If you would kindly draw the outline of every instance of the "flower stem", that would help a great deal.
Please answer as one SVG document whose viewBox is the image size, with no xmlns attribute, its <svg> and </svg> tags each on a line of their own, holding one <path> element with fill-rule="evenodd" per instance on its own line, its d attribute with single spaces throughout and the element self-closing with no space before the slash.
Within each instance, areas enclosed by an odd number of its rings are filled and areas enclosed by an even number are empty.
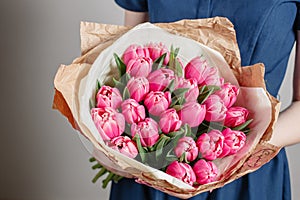
<svg viewBox="0 0 300 200">
<path fill-rule="evenodd" d="M 102 183 L 102 188 L 104 188 L 105 189 L 110 181 L 111 181 L 115 174 L 111 172 L 109 172 L 109 175 L 102 181 L 103 185 Z"/>
<path fill-rule="evenodd" d="M 102 168 L 102 164 L 101 166 L 98 162 L 97 165 L 96 163 L 93 167 L 92 165 L 92 169 Z"/>
<path fill-rule="evenodd" d="M 102 168 L 96 175 L 93 179 L 92 182 L 94 183 L 103 175 L 108 171 L 104 168 Z"/>
</svg>

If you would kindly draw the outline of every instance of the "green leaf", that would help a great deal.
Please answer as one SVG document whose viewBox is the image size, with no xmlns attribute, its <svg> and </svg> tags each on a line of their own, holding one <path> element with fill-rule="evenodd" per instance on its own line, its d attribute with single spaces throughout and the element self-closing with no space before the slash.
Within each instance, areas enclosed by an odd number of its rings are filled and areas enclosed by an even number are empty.
<svg viewBox="0 0 300 200">
<path fill-rule="evenodd" d="M 172 162 L 178 159 L 175 155 L 168 155 L 167 154 L 166 159 L 168 162 Z"/>
<path fill-rule="evenodd" d="M 176 75 L 179 77 L 183 77 L 183 69 L 180 63 L 176 58 L 174 62 L 175 62 L 175 72 L 174 70 L 175 74 Z"/>
<path fill-rule="evenodd" d="M 123 85 L 123 83 L 122 83 L 113 77 L 112 79 L 114 83 L 114 86 L 117 87 L 119 85 Z"/>
<path fill-rule="evenodd" d="M 186 101 L 184 97 L 180 97 L 178 103 L 180 104 L 178 105 L 183 105 Z"/>
<path fill-rule="evenodd" d="M 182 105 L 185 101 L 185 95 L 184 97 L 185 93 L 190 89 L 188 88 L 181 88 L 174 90 L 172 94 L 172 96 L 173 96 L 171 100 L 172 100 L 171 103 L 170 107 L 175 107 L 173 106 L 180 104 L 178 105 Z"/>
<path fill-rule="evenodd" d="M 207 86 L 205 85 L 200 87 L 199 88 L 199 94 L 205 93 L 204 92 L 206 89 L 207 91 Z"/>
<path fill-rule="evenodd" d="M 128 81 L 132 78 L 131 77 L 129 73 L 125 73 L 125 83 L 127 86 Z"/>
<path fill-rule="evenodd" d="M 221 131 L 225 129 L 226 128 L 228 128 L 222 124 L 224 123 L 216 122 L 210 122 L 204 121 L 200 124 L 207 128 L 206 132 L 210 132 L 212 130 L 217 130 Z"/>
<path fill-rule="evenodd" d="M 249 119 L 251 120 L 248 120 L 243 124 L 239 126 L 233 128 L 233 130 L 241 131 L 247 127 L 253 120 L 254 119 Z"/>
<path fill-rule="evenodd" d="M 174 91 L 175 85 L 175 81 L 176 80 L 172 79 L 169 84 L 163 91 L 164 93 L 167 89 L 168 90 L 172 93 Z"/>
<path fill-rule="evenodd" d="M 177 56 L 179 52 L 180 48 L 176 48 L 174 51 L 174 57 L 178 57 Z"/>
<path fill-rule="evenodd" d="M 171 45 L 170 54 L 170 56 L 174 56 L 172 57 L 176 58 L 179 52 L 180 48 L 178 48 L 174 49 L 173 45 Z"/>
<path fill-rule="evenodd" d="M 137 133 L 134 137 L 134 139 L 136 142 L 137 146 L 141 159 L 142 163 L 145 163 L 146 159 L 146 152 L 142 145 L 140 139 L 140 137 Z"/>
<path fill-rule="evenodd" d="M 167 54 L 168 53 L 165 53 L 162 55 L 154 61 L 152 67 L 153 71 L 154 71 L 163 67 L 163 63 Z"/>
<path fill-rule="evenodd" d="M 120 75 L 121 78 L 126 72 L 126 66 L 121 59 L 116 53 L 112 54 L 114 55 L 114 58 L 118 68 Z"/>
<path fill-rule="evenodd" d="M 173 108 L 177 111 L 181 110 L 183 106 L 184 105 L 175 105 L 171 107 Z"/>
<path fill-rule="evenodd" d="M 168 136 L 171 138 L 173 138 L 184 133 L 184 132 L 183 128 L 181 128 L 177 131 L 176 131 L 168 133 Z"/>
<path fill-rule="evenodd" d="M 185 93 L 190 89 L 188 88 L 179 88 L 175 90 L 174 89 L 173 93 L 175 96 L 184 97 Z"/>
<path fill-rule="evenodd" d="M 185 136 L 192 137 L 194 138 L 194 135 L 192 134 L 192 130 L 190 126 L 187 124 L 185 124 L 184 127 L 185 133 L 184 131 Z"/>
<path fill-rule="evenodd" d="M 170 107 L 174 107 L 179 101 L 179 98 L 175 96 L 173 98 L 172 96 Z"/>
<path fill-rule="evenodd" d="M 119 84 L 127 85 L 127 84 L 131 77 L 130 74 L 126 73 L 122 76 L 121 76 L 119 80 L 118 81 Z"/>
<path fill-rule="evenodd" d="M 122 94 L 124 90 L 126 85 L 119 81 L 114 78 L 113 77 L 114 87 L 117 88 L 120 92 Z"/>
<path fill-rule="evenodd" d="M 162 134 L 161 137 L 162 138 L 159 142 L 156 149 L 155 154 L 157 162 L 159 160 L 160 160 L 161 155 L 162 157 L 163 152 L 163 148 L 167 142 L 170 138 Z"/>
<path fill-rule="evenodd" d="M 123 92 L 123 100 L 129 99 L 130 97 L 130 93 L 127 87 L 126 86 Z"/>
<path fill-rule="evenodd" d="M 179 50 L 179 48 L 176 48 L 175 51 L 172 45 L 171 48 L 170 55 L 169 59 L 168 68 L 174 71 L 175 75 L 177 75 L 179 77 L 183 77 L 183 70 L 181 65 L 179 61 L 178 62 L 178 58 L 176 58 L 178 54 Z"/>
<path fill-rule="evenodd" d="M 95 105 L 92 100 L 89 100 L 89 104 L 90 110 L 93 108 L 95 108 Z"/>
<path fill-rule="evenodd" d="M 201 93 L 200 91 L 198 98 L 198 102 L 201 104 L 206 101 L 208 97 L 216 91 L 220 89 L 220 87 L 216 86 L 206 86 L 204 89 L 204 87 L 200 89 Z"/>
<path fill-rule="evenodd" d="M 96 94 L 98 92 L 101 87 L 101 84 L 99 80 L 97 80 L 96 90 Z"/>
<path fill-rule="evenodd" d="M 183 162 L 184 161 L 186 156 L 186 152 L 182 152 L 184 153 L 180 156 L 179 161 L 179 162 Z"/>
</svg>

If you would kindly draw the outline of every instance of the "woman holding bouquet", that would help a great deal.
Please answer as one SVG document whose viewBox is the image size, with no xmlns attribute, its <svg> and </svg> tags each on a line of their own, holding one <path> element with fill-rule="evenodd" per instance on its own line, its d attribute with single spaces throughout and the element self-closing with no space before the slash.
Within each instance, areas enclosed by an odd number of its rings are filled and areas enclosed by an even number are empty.
<svg viewBox="0 0 300 200">
<path fill-rule="evenodd" d="M 143 22 L 149 21 L 153 23 L 158 22 L 172 22 L 183 19 L 189 19 L 206 18 L 218 16 L 227 17 L 233 24 L 236 31 L 237 39 L 241 55 L 242 66 L 248 66 L 260 62 L 264 63 L 266 68 L 265 75 L 265 79 L 268 92 L 276 97 L 286 71 L 289 56 L 294 43 L 296 41 L 300 41 L 300 0 L 292 1 L 281 0 L 275 1 L 252 1 L 246 0 L 242 1 L 232 0 L 215 1 L 215 0 L 204 1 L 194 0 L 184 1 L 158 0 L 154 1 L 140 0 L 115 0 L 117 4 L 125 9 L 125 25 L 133 26 Z M 219 189 L 213 191 L 200 194 L 192 198 L 199 200 L 213 199 L 218 200 L 287 200 L 291 199 L 288 166 L 285 150 L 283 148 L 276 157 L 256 171 L 232 182 Z M 294 86 L 293 90 L 294 100 L 291 106 L 285 111 L 281 113 L 270 142 L 275 145 L 282 147 L 298 143 L 300 142 L 300 133 L 299 128 L 294 125 L 298 122 L 300 115 L 300 43 L 297 42 L 296 61 L 294 76 Z M 134 180 L 124 179 L 117 184 L 112 184 L 111 197 L 112 200 L 130 199 L 176 199 L 176 198 L 149 187 L 135 183 Z"/>
</svg>

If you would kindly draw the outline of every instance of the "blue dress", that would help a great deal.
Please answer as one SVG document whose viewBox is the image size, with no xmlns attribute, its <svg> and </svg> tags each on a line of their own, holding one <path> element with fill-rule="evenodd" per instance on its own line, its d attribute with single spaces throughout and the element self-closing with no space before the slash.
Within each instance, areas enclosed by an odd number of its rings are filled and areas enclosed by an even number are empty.
<svg viewBox="0 0 300 200">
<path fill-rule="evenodd" d="M 300 7 L 299 0 L 263 0 L 259 1 L 251 0 L 177 0 L 115 0 L 118 5 L 128 10 L 140 12 L 148 12 L 150 22 L 171 22 L 183 19 L 190 19 L 205 18 L 217 16 L 227 17 L 233 24 L 236 31 L 237 39 L 241 55 L 242 66 L 251 65 L 260 62 L 264 63 L 266 68 L 265 77 L 267 89 L 272 95 L 276 97 L 284 76 L 286 69 L 291 49 L 295 41 L 295 31 L 300 29 L 300 21 L 297 17 Z M 275 158 L 258 170 L 211 192 L 202 193 L 192 198 L 194 200 L 206 200 L 210 199 L 217 200 L 291 200 L 289 172 L 286 154 L 284 148 Z M 110 200 L 141 200 L 145 199 L 158 200 L 171 200 L 176 198 L 149 187 L 135 183 L 134 180 L 124 179 L 117 184 L 112 184 Z"/>
</svg>

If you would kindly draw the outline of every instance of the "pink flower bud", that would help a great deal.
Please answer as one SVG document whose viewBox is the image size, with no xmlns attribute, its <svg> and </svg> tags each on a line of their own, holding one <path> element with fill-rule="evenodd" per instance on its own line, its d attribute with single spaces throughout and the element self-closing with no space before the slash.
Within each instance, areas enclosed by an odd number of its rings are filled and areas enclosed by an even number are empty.
<svg viewBox="0 0 300 200">
<path fill-rule="evenodd" d="M 128 81 L 127 85 L 128 91 L 129 89 L 130 97 L 138 102 L 142 101 L 146 95 L 149 91 L 149 84 L 148 80 L 144 77 L 136 77 L 138 78 L 133 77 Z"/>
<path fill-rule="evenodd" d="M 125 136 L 119 136 L 114 138 L 109 142 L 108 146 L 117 151 L 118 151 L 123 154 L 131 158 L 135 158 L 138 154 L 138 150 L 136 145 L 134 141 L 132 141 L 129 137 Z"/>
<path fill-rule="evenodd" d="M 131 131 L 133 138 L 137 133 L 140 137 L 142 146 L 148 147 L 152 146 L 158 141 L 159 137 L 158 128 L 158 124 L 151 118 L 147 118 L 143 121 L 139 122 L 136 124 L 132 124 L 131 127 Z"/>
<path fill-rule="evenodd" d="M 205 116 L 206 110 L 206 109 L 205 105 L 202 105 L 196 102 L 188 102 L 183 105 L 182 109 L 178 111 L 178 113 L 179 117 L 183 124 L 187 124 L 191 127 L 196 127 L 200 125 L 203 121 Z"/>
<path fill-rule="evenodd" d="M 161 127 L 162 132 L 167 133 L 176 131 L 181 127 L 182 123 L 175 109 L 169 109 L 162 113 L 159 123 L 160 129 Z"/>
<path fill-rule="evenodd" d="M 122 110 L 122 114 L 123 114 L 127 123 L 131 124 L 136 123 L 145 119 L 145 109 L 143 105 L 141 105 L 133 99 L 128 99 L 124 101 L 121 106 Z"/>
<path fill-rule="evenodd" d="M 216 121 L 216 122 L 225 120 L 226 114 L 227 109 L 222 100 L 218 95 L 212 94 L 207 98 L 203 104 L 206 105 L 206 110 L 207 110 L 205 118 L 206 121 Z"/>
<path fill-rule="evenodd" d="M 169 58 L 170 54 L 167 47 L 162 43 L 148 43 L 150 44 L 146 45 L 146 49 L 147 47 L 150 55 L 150 58 L 154 61 L 158 58 L 162 56 L 162 55 L 166 53 L 166 58 L 165 56 L 164 63 L 162 64 L 167 65 L 169 61 Z"/>
<path fill-rule="evenodd" d="M 147 77 L 151 71 L 152 69 L 152 65 L 153 63 L 151 59 L 146 57 L 136 57 L 138 58 L 131 59 L 128 63 L 126 67 L 126 72 L 132 76 L 133 77 Z"/>
<path fill-rule="evenodd" d="M 193 161 L 197 158 L 198 154 L 198 148 L 196 145 L 195 141 L 190 137 L 181 137 L 178 142 L 176 147 L 174 149 L 175 154 L 179 159 L 184 153 L 185 157 L 185 161 L 186 160 L 189 162 Z"/>
<path fill-rule="evenodd" d="M 196 177 L 194 172 L 192 168 L 189 164 L 185 163 L 181 163 L 177 161 L 175 161 L 170 164 L 170 166 L 169 164 L 166 170 L 166 173 L 181 180 L 186 183 L 190 185 L 193 185 L 196 180 Z"/>
<path fill-rule="evenodd" d="M 221 155 L 224 143 L 224 137 L 222 133 L 218 130 L 212 130 L 208 133 L 205 133 L 199 136 L 196 142 L 196 144 L 199 150 L 199 153 L 201 153 L 202 157 L 208 160 L 213 160 L 217 158 Z"/>
<path fill-rule="evenodd" d="M 224 144 L 223 148 L 222 153 L 219 157 L 223 157 L 225 156 L 234 154 L 238 152 L 245 144 L 246 140 L 246 136 L 243 132 L 234 130 L 229 129 L 231 128 L 226 128 L 226 129 L 222 131 L 222 133 L 224 136 Z"/>
<path fill-rule="evenodd" d="M 118 89 L 117 88 L 113 88 L 109 86 L 102 86 L 97 93 L 96 98 L 97 102 L 97 106 L 98 108 L 109 107 L 116 109 L 120 106 L 122 101 L 122 97 Z"/>
<path fill-rule="evenodd" d="M 120 113 L 119 113 L 112 108 L 110 107 L 106 107 L 102 108 L 92 108 L 91 113 L 92 118 L 100 135 L 104 141 L 107 141 L 119 136 L 124 132 L 125 128 L 125 121 L 124 116 Z"/>
<path fill-rule="evenodd" d="M 171 101 L 171 96 L 170 92 L 150 91 L 146 96 L 144 102 L 144 104 L 147 108 L 150 114 L 154 115 L 155 116 L 159 116 L 166 110 L 167 110 L 170 105 Z"/>
<path fill-rule="evenodd" d="M 176 82 L 175 89 L 182 88 L 186 88 L 190 89 L 185 93 L 185 100 L 186 102 L 195 101 L 197 100 L 199 93 L 199 89 L 198 87 L 197 80 L 193 78 L 188 79 L 182 78 L 178 77 L 180 78 L 176 78 Z"/>
<path fill-rule="evenodd" d="M 215 85 L 220 86 L 221 84 L 221 80 L 216 67 L 213 67 L 209 66 L 206 60 L 203 60 L 199 57 L 195 57 L 186 65 L 185 70 L 185 77 L 188 78 L 194 78 L 197 80 L 198 84 L 199 85 L 203 86 L 204 85 Z"/>
<path fill-rule="evenodd" d="M 236 86 L 229 83 L 225 83 L 225 84 L 221 86 L 221 90 L 215 92 L 215 94 L 219 96 L 223 101 L 225 106 L 228 108 L 229 108 L 235 103 L 239 92 L 239 88 Z"/>
<path fill-rule="evenodd" d="M 230 127 L 235 127 L 241 125 L 246 122 L 247 118 L 249 114 L 249 112 L 246 108 L 242 107 L 230 107 L 226 113 L 226 117 L 224 123 L 225 126 Z"/>
<path fill-rule="evenodd" d="M 169 86 L 170 82 L 174 79 L 175 79 L 175 76 L 173 71 L 169 69 L 159 68 L 161 69 L 156 70 L 149 74 L 148 79 L 151 91 L 161 91 L 165 89 L 165 88 Z"/>
<path fill-rule="evenodd" d="M 122 58 L 125 65 L 127 66 L 130 60 L 135 59 L 141 57 L 139 58 L 149 57 L 149 53 L 148 49 L 135 44 L 134 44 L 132 45 L 131 45 L 127 48 L 123 54 Z"/>
<path fill-rule="evenodd" d="M 202 159 L 198 161 L 197 161 L 194 166 L 193 169 L 195 173 L 197 183 L 201 184 L 205 184 L 213 182 L 217 180 L 218 170 L 218 169 L 214 163 L 210 161 L 208 161 L 208 162 Z"/>
</svg>

